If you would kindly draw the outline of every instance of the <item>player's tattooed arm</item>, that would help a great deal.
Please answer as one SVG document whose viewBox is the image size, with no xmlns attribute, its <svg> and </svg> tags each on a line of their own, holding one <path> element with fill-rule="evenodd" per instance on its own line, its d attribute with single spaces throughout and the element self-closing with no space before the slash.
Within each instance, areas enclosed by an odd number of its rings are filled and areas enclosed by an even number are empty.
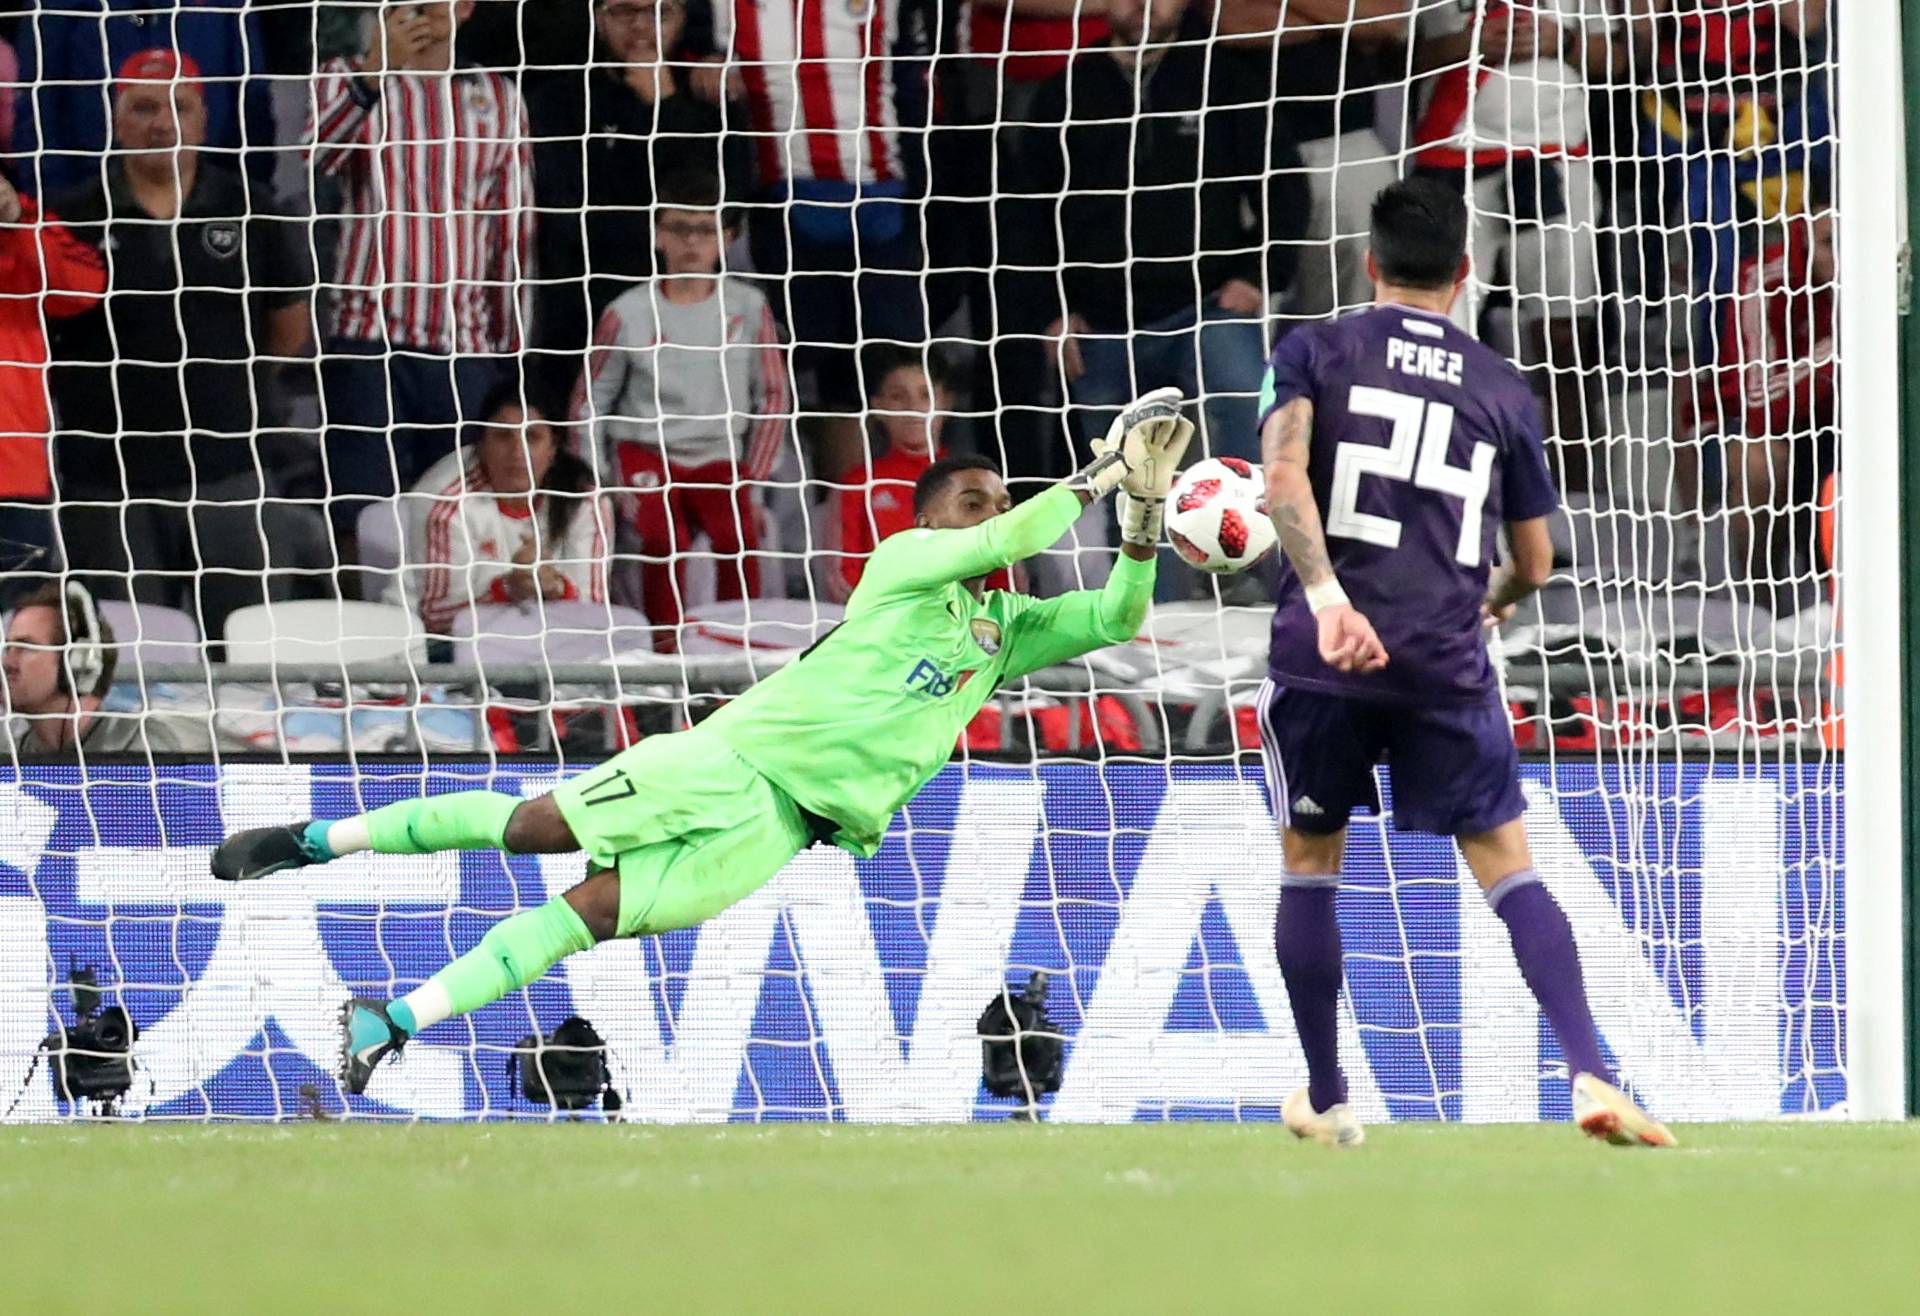
<svg viewBox="0 0 1920 1316">
<path fill-rule="evenodd" d="M 1492 578 L 1484 609 L 1484 619 L 1489 624 L 1496 624 L 1509 618 L 1517 604 L 1544 586 L 1552 575 L 1553 548 L 1545 517 L 1508 523 L 1509 563 Z"/>
<path fill-rule="evenodd" d="M 1328 552 L 1323 522 L 1313 493 L 1308 467 L 1314 418 L 1312 402 L 1304 397 L 1290 400 L 1275 411 L 1262 430 L 1262 450 L 1269 510 L 1287 557 L 1305 590 L 1306 602 L 1316 618 L 1321 659 L 1339 672 L 1372 673 L 1387 665 L 1388 655 L 1369 620 L 1351 605 L 1333 569 Z"/>
<path fill-rule="evenodd" d="M 1262 431 L 1262 451 L 1269 511 L 1284 551 L 1303 585 L 1310 588 L 1333 578 L 1321 517 L 1314 498 L 1308 470 L 1314 411 L 1312 401 L 1303 397 L 1288 401 L 1271 415 Z"/>
</svg>

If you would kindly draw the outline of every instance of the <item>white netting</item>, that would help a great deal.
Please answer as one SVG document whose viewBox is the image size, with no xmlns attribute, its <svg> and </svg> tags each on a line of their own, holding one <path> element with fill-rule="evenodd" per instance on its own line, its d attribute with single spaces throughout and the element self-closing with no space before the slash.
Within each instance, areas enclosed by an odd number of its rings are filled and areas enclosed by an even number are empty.
<svg viewBox="0 0 1920 1316">
<path fill-rule="evenodd" d="M 1265 352 L 1290 326 L 1365 304 L 1365 210 L 1377 188 L 1414 169 L 1457 180 L 1469 198 L 1476 277 L 1457 315 L 1535 379 L 1562 488 L 1554 580 L 1499 637 L 1543 870 L 1577 925 L 1606 1041 L 1629 1080 L 1668 1116 L 1819 1112 L 1844 1101 L 1837 616 L 1830 13 L 1822 0 L 1138 0 L 738 0 L 543 0 L 538 4 L 115 4 L 46 0 L 0 21 L 6 177 L 0 223 L 0 527 L 9 604 L 76 581 L 93 591 L 114 673 L 92 667 L 78 601 L 10 615 L 6 850 L 0 853 L 0 1096 L 36 1119 L 68 1111 L 45 1075 L 16 1083 L 55 1018 L 71 1023 L 67 970 L 91 964 L 145 1031 L 130 1110 L 293 1117 L 329 1063 L 338 1000 L 408 990 L 502 915 L 574 880 L 579 859 L 368 859 L 236 894 L 204 876 L 221 831 L 474 785 L 529 793 L 639 737 L 681 728 L 830 629 L 876 540 L 911 523 L 910 483 L 934 450 L 994 456 L 1018 498 L 1071 471 L 1120 401 L 1166 383 L 1193 396 L 1206 452 L 1250 456 Z M 704 931 L 603 949 L 415 1047 L 366 1109 L 450 1116 L 523 1112 L 500 1063 L 517 1040 L 578 1008 L 606 1033 L 629 1109 L 649 1118 L 959 1118 L 1007 1109 L 979 1092 L 974 1020 L 999 982 L 1047 969 L 1070 1056 L 1054 1119 L 1270 1115 L 1302 1071 L 1269 948 L 1278 853 L 1251 753 L 1269 607 L 1255 576 L 1215 584 L 1168 563 L 1145 636 L 1000 692 L 874 862 L 815 852 Z M 1563 1112 L 1556 1057 L 1497 930 L 1448 850 L 1362 820 L 1349 847 L 1347 1053 L 1363 1115 L 1494 1119 Z M 1105 580 L 1112 528 L 1098 512 L 1005 583 L 1045 595 Z M 102 687 L 80 722 L 66 691 Z"/>
</svg>

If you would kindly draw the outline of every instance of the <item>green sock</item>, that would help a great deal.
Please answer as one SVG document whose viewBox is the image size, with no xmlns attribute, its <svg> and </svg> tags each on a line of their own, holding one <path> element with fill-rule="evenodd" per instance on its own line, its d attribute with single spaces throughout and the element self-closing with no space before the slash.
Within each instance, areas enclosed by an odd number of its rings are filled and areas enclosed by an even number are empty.
<svg viewBox="0 0 1920 1316">
<path fill-rule="evenodd" d="M 504 837 L 508 821 L 522 800 L 518 796 L 486 791 L 469 791 L 401 801 L 329 827 L 330 846 L 335 853 L 351 853 L 363 836 L 366 847 L 380 853 L 413 855 L 448 850 L 505 849 Z M 365 825 L 360 835 L 341 835 L 359 831 L 355 823 Z"/>
<path fill-rule="evenodd" d="M 495 925 L 472 950 L 459 957 L 403 999 L 409 1017 L 401 1023 L 411 1034 L 443 1019 L 475 1010 L 535 981 L 566 955 L 588 949 L 594 941 L 586 926 L 565 899 L 557 897 L 541 907 L 520 912 Z"/>
</svg>

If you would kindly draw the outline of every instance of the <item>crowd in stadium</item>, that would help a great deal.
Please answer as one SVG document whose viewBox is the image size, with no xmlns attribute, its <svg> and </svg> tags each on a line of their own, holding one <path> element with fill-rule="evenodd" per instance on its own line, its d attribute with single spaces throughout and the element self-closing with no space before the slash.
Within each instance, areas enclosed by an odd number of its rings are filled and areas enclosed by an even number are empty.
<svg viewBox="0 0 1920 1316">
<path fill-rule="evenodd" d="M 1767 608 L 1789 614 L 1819 594 L 1810 517 L 1834 458 L 1827 0 L 1217 0 L 760 0 L 585 0 L 380 4 L 61 0 L 0 21 L 0 500 L 14 588 L 33 589 L 64 562 L 99 594 L 183 608 L 215 642 L 230 612 L 266 598 L 378 594 L 406 603 L 438 635 L 472 604 L 608 598 L 643 611 L 665 649 L 690 599 L 848 595 L 874 542 L 911 523 L 910 481 L 945 450 L 992 453 L 1022 492 L 1067 471 L 1128 395 L 1173 383 L 1198 400 L 1207 451 L 1257 457 L 1254 415 L 1267 350 L 1289 324 L 1367 302 L 1366 209 L 1378 187 L 1409 170 L 1455 178 L 1472 195 L 1478 291 L 1456 314 L 1531 370 L 1570 494 L 1612 497 L 1607 442 L 1627 435 L 1672 445 L 1676 507 L 1726 512 L 1725 561 L 1679 568 L 1768 589 Z M 1111 528 L 1094 523 L 1015 585 L 1047 592 L 1103 572 Z M 383 514 L 394 524 L 399 570 L 363 575 L 364 537 Z"/>
</svg>

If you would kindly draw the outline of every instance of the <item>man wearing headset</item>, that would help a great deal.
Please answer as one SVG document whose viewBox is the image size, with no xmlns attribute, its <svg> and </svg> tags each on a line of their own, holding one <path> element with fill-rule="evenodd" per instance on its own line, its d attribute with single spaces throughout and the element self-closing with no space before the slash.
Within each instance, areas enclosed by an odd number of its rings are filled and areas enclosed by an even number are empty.
<svg viewBox="0 0 1920 1316">
<path fill-rule="evenodd" d="M 4 732 L 10 753 L 24 758 L 68 754 L 78 749 L 87 754 L 140 753 L 203 753 L 211 750 L 210 735 L 203 722 L 194 717 L 102 712 L 102 699 L 112 684 L 118 657 L 112 628 L 100 618 L 90 595 L 76 582 L 50 583 L 21 599 L 6 624 L 4 657 L 0 659 L 8 717 Z"/>
</svg>

